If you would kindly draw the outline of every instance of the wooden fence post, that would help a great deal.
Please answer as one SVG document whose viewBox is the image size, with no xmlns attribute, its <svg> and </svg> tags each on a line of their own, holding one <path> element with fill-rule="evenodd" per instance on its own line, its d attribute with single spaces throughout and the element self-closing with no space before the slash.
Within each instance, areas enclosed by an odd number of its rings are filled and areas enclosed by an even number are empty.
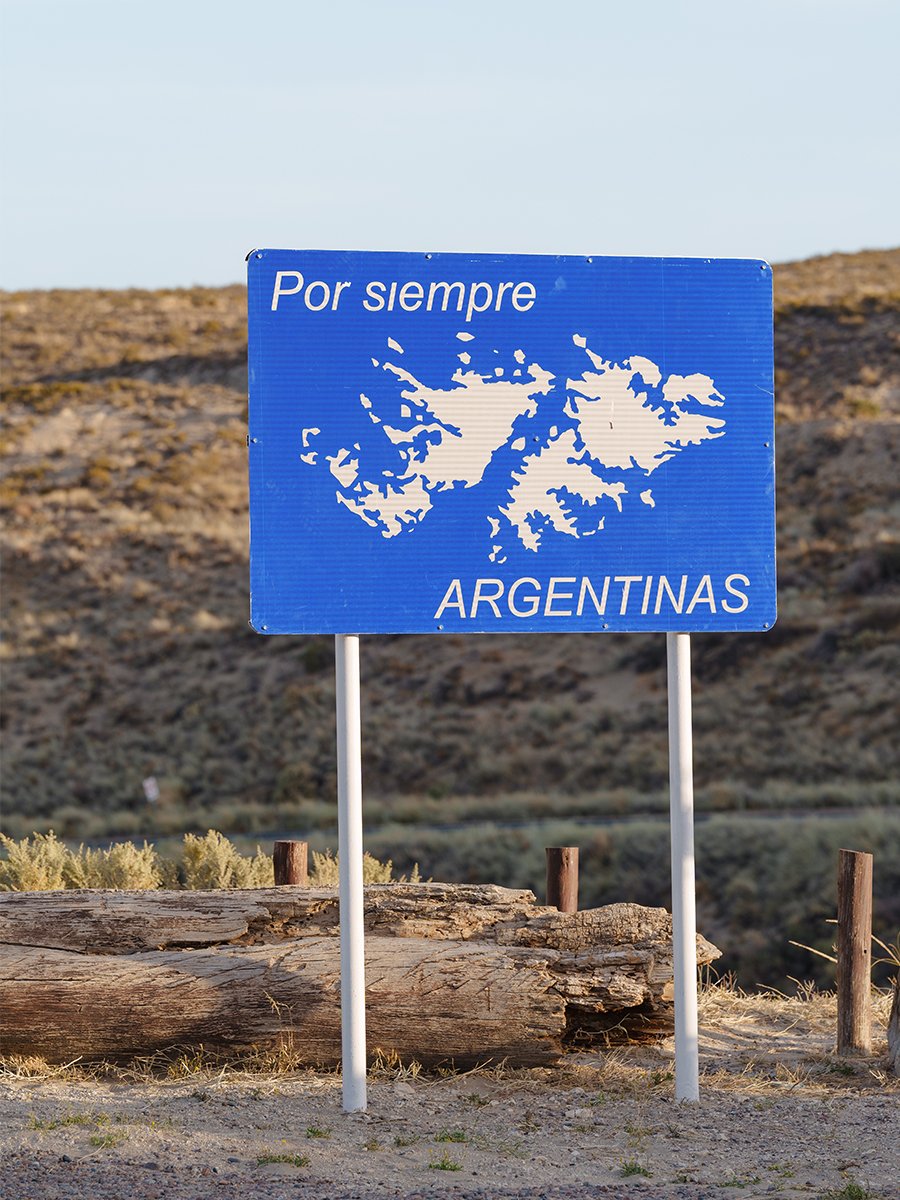
<svg viewBox="0 0 900 1200">
<path fill-rule="evenodd" d="M 286 885 L 308 886 L 308 843 L 299 841 L 276 841 L 274 845 L 273 858 L 275 884 L 279 886 Z"/>
<path fill-rule="evenodd" d="M 873 858 L 872 854 L 841 849 L 839 853 L 838 878 L 837 957 L 837 1053 L 842 1054 L 871 1054 L 871 1017 L 870 1013 Z"/>
<path fill-rule="evenodd" d="M 557 907 L 561 912 L 573 913 L 578 911 L 578 871 L 579 851 L 577 847 L 546 847 L 547 870 L 546 879 L 546 901 L 548 905 Z"/>
</svg>

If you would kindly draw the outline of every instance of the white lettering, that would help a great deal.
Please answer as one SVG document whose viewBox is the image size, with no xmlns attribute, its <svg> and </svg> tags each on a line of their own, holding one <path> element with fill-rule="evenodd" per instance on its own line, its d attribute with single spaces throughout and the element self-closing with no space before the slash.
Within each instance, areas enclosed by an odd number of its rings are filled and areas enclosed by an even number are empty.
<svg viewBox="0 0 900 1200">
<path fill-rule="evenodd" d="M 331 293 L 328 284 L 322 281 L 314 281 L 308 285 L 304 295 L 304 301 L 308 309 L 312 311 L 320 311 L 328 305 L 331 297 Z M 312 298 L 314 289 L 321 289 L 322 293 L 322 298 L 321 302 L 316 303 Z"/>
<path fill-rule="evenodd" d="M 514 284 L 510 282 L 501 282 L 498 287 L 495 309 L 499 312 L 501 308 L 503 296 L 506 291 L 514 288 Z"/>
<path fill-rule="evenodd" d="M 731 574 L 725 580 L 725 588 L 730 594 L 739 598 L 741 602 L 738 606 L 731 605 L 725 600 L 722 601 L 722 608 L 725 612 L 736 614 L 745 611 L 748 606 L 748 596 L 743 592 L 732 586 L 733 581 L 738 581 L 748 588 L 750 585 L 750 579 L 744 574 Z"/>
<path fill-rule="evenodd" d="M 710 575 L 706 574 L 701 579 L 686 610 L 689 616 L 697 604 L 702 603 L 708 605 L 711 613 L 715 613 L 716 609 L 715 600 Z"/>
<path fill-rule="evenodd" d="M 536 579 L 525 577 L 516 580 L 509 589 L 507 600 L 510 611 L 515 617 L 526 618 L 535 616 L 540 606 L 540 584 Z M 535 593 L 525 597 L 525 603 L 530 606 L 526 609 L 519 609 L 516 604 L 516 597 L 518 590 L 524 585 L 530 585 L 535 589 Z"/>
<path fill-rule="evenodd" d="M 675 613 L 681 614 L 683 606 L 687 581 L 687 576 L 682 574 L 679 594 L 676 598 L 666 576 L 662 575 L 658 580 L 656 599 L 654 612 L 657 616 L 661 610 L 663 591 L 667 593 Z"/>
<path fill-rule="evenodd" d="M 298 293 L 303 288 L 304 280 L 303 275 L 297 271 L 280 271 L 276 273 L 271 304 L 271 311 L 277 311 L 279 297 L 286 295 L 292 295 Z M 295 287 L 283 287 L 282 283 L 290 277 L 295 280 Z"/>
<path fill-rule="evenodd" d="M 524 312 L 529 310 L 533 306 L 536 299 L 536 290 L 533 284 L 529 282 L 521 282 L 515 286 L 512 295 L 512 302 L 514 307 L 519 311 Z M 520 293 L 522 302 L 520 304 Z"/>
<path fill-rule="evenodd" d="M 363 306 L 369 311 L 379 311 L 385 307 L 385 298 L 386 284 L 380 281 L 370 281 L 366 287 L 366 294 L 367 298 L 363 301 Z"/>
<path fill-rule="evenodd" d="M 495 617 L 500 618 L 500 611 L 496 602 L 504 594 L 504 585 L 502 581 L 497 579 L 480 579 L 476 580 L 470 615 L 475 618 L 479 604 L 483 602 L 488 604 L 492 609 Z M 489 585 L 495 588 L 493 595 L 483 595 L 483 589 Z"/>
<path fill-rule="evenodd" d="M 648 610 L 649 598 L 652 586 L 653 576 L 649 575 L 646 579 L 641 608 L 641 614 L 645 615 Z"/>
<path fill-rule="evenodd" d="M 462 618 L 466 618 L 466 613 L 461 586 L 461 581 L 458 579 L 454 579 L 448 588 L 437 610 L 434 615 L 434 619 L 440 618 L 444 611 L 449 608 L 454 608 L 458 610 L 459 614 Z"/>
<path fill-rule="evenodd" d="M 570 591 L 557 591 L 557 584 L 576 583 L 576 577 L 552 577 L 549 582 L 544 611 L 544 616 L 553 617 L 566 617 L 572 615 L 571 608 L 561 611 L 554 611 L 552 606 L 555 600 L 570 600 L 574 598 L 574 593 Z"/>
<path fill-rule="evenodd" d="M 604 615 L 607 602 L 610 578 L 605 575 L 600 602 L 588 577 L 582 578 L 576 615 L 581 617 L 583 610 L 586 593 L 590 594 L 592 602 L 598 615 Z"/>
<path fill-rule="evenodd" d="M 465 291 L 464 285 L 459 282 L 449 283 L 441 281 L 432 283 L 429 288 L 427 303 L 426 307 L 428 312 L 432 310 L 437 289 L 443 289 L 443 297 L 440 310 L 446 312 L 451 292 L 458 289 L 456 312 L 461 311 L 463 306 Z"/>
<path fill-rule="evenodd" d="M 534 283 L 505 281 L 494 284 L 484 281 L 462 282 L 436 281 L 426 284 L 413 279 L 405 282 L 372 280 L 366 283 L 362 306 L 368 312 L 401 310 L 411 312 L 420 310 L 464 313 L 464 320 L 469 323 L 475 315 L 492 310 L 499 312 L 508 301 L 517 312 L 529 312 L 536 300 L 536 289 Z M 307 310 L 318 312 L 330 307 L 330 311 L 337 311 L 344 291 L 352 286 L 351 280 L 335 281 L 316 280 L 306 283 L 302 271 L 276 271 L 271 300 L 271 311 L 277 311 L 281 297 L 302 294 Z"/>
<path fill-rule="evenodd" d="M 490 284 L 481 282 L 470 284 L 468 303 L 465 318 L 466 322 L 470 321 L 473 314 L 483 312 L 490 308 L 493 298 L 493 290 Z M 483 304 L 479 304 L 477 298 L 479 290 L 483 290 L 486 294 L 486 298 Z"/>
<path fill-rule="evenodd" d="M 420 307 L 424 296 L 424 288 L 419 282 L 412 281 L 406 283 L 401 287 L 399 295 L 399 301 L 401 308 L 407 311 L 415 311 Z"/>
<path fill-rule="evenodd" d="M 631 583 L 640 583 L 643 577 L 641 576 L 616 576 L 613 580 L 624 584 L 620 609 L 620 614 L 625 616 L 629 597 Z"/>
<path fill-rule="evenodd" d="M 724 590 L 730 599 L 720 601 L 717 611 L 716 587 L 710 573 L 694 578 L 697 582 L 689 593 L 690 574 L 671 578 L 664 575 L 627 575 L 598 577 L 596 583 L 589 577 L 561 576 L 542 581 L 534 577 L 523 577 L 508 581 L 496 578 L 475 578 L 470 597 L 464 590 L 459 577 L 450 581 L 434 615 L 435 620 L 452 611 L 464 619 L 477 619 L 482 606 L 487 606 L 495 619 L 511 616 L 521 620 L 584 617 L 589 622 L 593 615 L 605 616 L 612 582 L 620 585 L 618 615 L 636 617 L 638 606 L 641 616 L 673 613 L 690 615 L 699 607 L 705 607 L 712 613 L 740 614 L 748 609 L 750 580 L 746 574 L 732 573 L 724 579 Z"/>
</svg>

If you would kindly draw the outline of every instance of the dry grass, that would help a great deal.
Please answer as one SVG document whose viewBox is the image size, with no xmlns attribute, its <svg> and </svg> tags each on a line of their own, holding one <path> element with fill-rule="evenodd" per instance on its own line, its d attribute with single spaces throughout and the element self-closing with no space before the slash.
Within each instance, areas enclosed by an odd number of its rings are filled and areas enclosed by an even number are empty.
<svg viewBox="0 0 900 1200">
<path fill-rule="evenodd" d="M 705 979 L 699 991 L 701 1088 L 770 1100 L 791 1091 L 823 1096 L 849 1093 L 900 1092 L 900 1078 L 885 1071 L 886 1031 L 892 993 L 873 988 L 872 1001 L 874 1048 L 870 1057 L 843 1057 L 835 1053 L 836 995 L 807 986 L 791 997 L 773 990 L 748 994 L 735 986 L 733 979 Z M 527 1094 L 579 1088 L 593 1094 L 592 1106 L 629 1098 L 638 1100 L 672 1094 L 674 1076 L 673 1038 L 649 1045 L 618 1046 L 611 1050 L 566 1053 L 555 1067 L 517 1068 L 505 1060 L 488 1062 L 463 1071 L 448 1067 L 426 1068 L 415 1060 L 402 1060 L 394 1050 L 372 1049 L 368 1075 L 371 1081 L 458 1088 L 463 1082 L 474 1104 L 481 1095 Z M 332 1087 L 340 1081 L 340 1070 L 309 1067 L 296 1046 L 289 1012 L 278 1009 L 286 1030 L 278 1045 L 233 1053 L 215 1052 L 202 1045 L 182 1046 L 121 1062 L 76 1060 L 56 1066 L 36 1057 L 0 1057 L 0 1080 L 80 1082 L 91 1080 L 163 1085 L 194 1080 L 201 1089 L 229 1081 L 244 1081 L 264 1089 L 277 1088 L 279 1082 L 299 1079 Z"/>
<path fill-rule="evenodd" d="M 804 261 L 774 266 L 775 312 L 782 314 L 791 309 L 801 307 L 842 309 L 849 312 L 857 312 L 866 306 L 896 309 L 900 304 L 900 249 L 868 251 L 856 254 L 837 254 L 815 257 Z"/>
<path fill-rule="evenodd" d="M 883 1071 L 887 1052 L 886 1031 L 892 996 L 890 990 L 872 989 L 873 1053 L 869 1058 L 838 1056 L 835 1049 L 837 1021 L 837 1000 L 834 992 L 820 992 L 812 984 L 800 984 L 794 996 L 771 990 L 747 994 L 736 987 L 731 979 L 707 984 L 701 989 L 699 1001 L 700 1031 L 707 1061 L 703 1076 L 707 1083 L 744 1093 L 778 1091 L 799 1087 L 815 1091 L 882 1089 L 900 1091 L 900 1079 Z"/>
</svg>

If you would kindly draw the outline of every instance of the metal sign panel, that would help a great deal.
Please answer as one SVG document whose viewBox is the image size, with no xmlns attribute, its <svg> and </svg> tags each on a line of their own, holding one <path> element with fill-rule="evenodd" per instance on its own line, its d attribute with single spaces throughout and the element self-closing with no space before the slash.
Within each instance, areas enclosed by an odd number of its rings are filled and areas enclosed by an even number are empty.
<svg viewBox="0 0 900 1200">
<path fill-rule="evenodd" d="M 760 261 L 259 250 L 249 257 L 251 622 L 266 633 L 761 630 L 775 621 L 772 281 L 768 265 Z"/>
</svg>

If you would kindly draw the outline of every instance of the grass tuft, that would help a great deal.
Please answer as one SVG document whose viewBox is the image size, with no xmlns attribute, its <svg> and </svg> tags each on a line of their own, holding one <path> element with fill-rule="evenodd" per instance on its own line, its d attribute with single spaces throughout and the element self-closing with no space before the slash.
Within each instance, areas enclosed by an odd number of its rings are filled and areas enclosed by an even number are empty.
<svg viewBox="0 0 900 1200">
<path fill-rule="evenodd" d="M 126 1140 L 128 1135 L 122 1131 L 115 1132 L 111 1131 L 99 1133 L 90 1136 L 89 1141 L 91 1146 L 99 1148 L 113 1148 Z"/>
<path fill-rule="evenodd" d="M 621 1171 L 622 1177 L 636 1176 L 651 1177 L 651 1173 L 646 1167 L 635 1160 L 625 1160 L 622 1165 Z"/>
<path fill-rule="evenodd" d="M 444 1130 L 435 1135 L 434 1141 L 441 1143 L 463 1143 L 468 1142 L 469 1138 L 465 1131 L 461 1130 Z"/>
<path fill-rule="evenodd" d="M 257 1165 L 261 1166 L 281 1163 L 291 1165 L 299 1168 L 308 1166 L 310 1162 L 309 1156 L 301 1153 L 294 1154 L 288 1153 L 269 1152 L 261 1154 L 257 1158 Z"/>
<path fill-rule="evenodd" d="M 440 1159 L 429 1163 L 429 1169 L 445 1171 L 458 1171 L 462 1170 L 462 1165 L 449 1157 L 446 1151 Z"/>
<path fill-rule="evenodd" d="M 839 1188 L 831 1189 L 820 1196 L 819 1200 L 875 1200 L 868 1188 L 856 1182 L 851 1181 Z"/>
</svg>

